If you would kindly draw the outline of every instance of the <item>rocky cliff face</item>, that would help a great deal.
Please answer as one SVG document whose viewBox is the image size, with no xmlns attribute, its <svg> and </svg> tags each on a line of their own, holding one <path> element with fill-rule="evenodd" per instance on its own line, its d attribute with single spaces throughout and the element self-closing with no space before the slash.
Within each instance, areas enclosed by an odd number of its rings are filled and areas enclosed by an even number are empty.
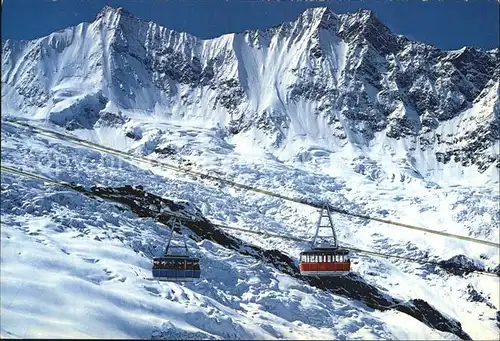
<svg viewBox="0 0 500 341">
<path fill-rule="evenodd" d="M 231 34 L 208 40 L 202 40 L 188 34 L 176 32 L 137 18 L 124 10 L 105 7 L 92 23 L 84 23 L 33 41 L 2 41 L 2 110 L 9 115 L 21 115 L 48 120 L 71 129 L 90 129 L 98 122 L 104 125 L 111 116 L 113 124 L 125 122 L 130 111 L 156 115 L 168 120 L 187 120 L 226 127 L 233 136 L 245 134 L 260 140 L 264 148 L 281 148 L 295 139 L 306 137 L 327 146 L 370 145 L 377 136 L 385 136 L 384 140 L 405 140 L 409 157 L 420 152 L 440 163 L 457 162 L 466 167 L 472 166 L 483 172 L 494 164 L 499 167 L 498 145 L 499 141 L 498 60 L 499 50 L 483 51 L 468 47 L 455 51 L 445 51 L 395 35 L 369 11 L 363 10 L 350 14 L 336 15 L 326 8 L 307 9 L 297 20 L 268 29 Z"/>
</svg>

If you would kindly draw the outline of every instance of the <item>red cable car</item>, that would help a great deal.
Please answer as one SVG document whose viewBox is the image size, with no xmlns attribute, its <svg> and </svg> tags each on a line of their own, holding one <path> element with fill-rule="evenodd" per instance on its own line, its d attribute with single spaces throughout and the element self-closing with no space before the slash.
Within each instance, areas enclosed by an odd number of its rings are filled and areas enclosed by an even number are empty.
<svg viewBox="0 0 500 341">
<path fill-rule="evenodd" d="M 301 275 L 314 277 L 319 276 L 329 277 L 330 276 L 340 276 L 347 275 L 351 270 L 350 263 L 349 250 L 345 249 L 339 248 L 337 244 L 337 239 L 331 216 L 328 205 L 325 205 L 320 211 L 320 217 L 317 226 L 315 235 L 310 250 L 305 251 L 300 253 L 300 263 L 299 268 Z M 325 247 L 315 247 L 320 228 L 329 228 L 332 230 L 333 238 L 333 245 Z M 321 225 L 323 218 L 328 218 L 329 225 Z"/>
<path fill-rule="evenodd" d="M 328 248 L 315 248 L 313 250 L 302 252 L 300 256 L 300 274 L 307 276 L 338 276 L 347 275 L 350 271 L 350 264 L 349 251 L 344 249 L 336 248 L 338 249 Z"/>
</svg>

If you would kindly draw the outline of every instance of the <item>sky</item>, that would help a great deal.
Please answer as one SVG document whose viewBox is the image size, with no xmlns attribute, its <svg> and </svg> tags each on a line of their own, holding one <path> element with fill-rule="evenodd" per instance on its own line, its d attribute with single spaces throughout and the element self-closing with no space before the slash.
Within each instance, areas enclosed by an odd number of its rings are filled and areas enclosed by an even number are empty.
<svg viewBox="0 0 500 341">
<path fill-rule="evenodd" d="M 201 38 L 213 38 L 226 33 L 241 32 L 247 29 L 266 28 L 294 19 L 308 7 L 327 6 L 335 13 L 354 12 L 361 8 L 373 10 L 378 18 L 396 34 L 402 34 L 411 39 L 430 44 L 444 50 L 452 50 L 467 46 L 485 49 L 491 49 L 499 46 L 499 10 L 500 2 L 496 0 L 447 0 L 443 1 L 397 0 L 334 1 L 222 0 L 66 0 L 3 0 L 1 31 L 2 39 L 32 39 L 41 37 L 58 30 L 84 22 L 91 22 L 103 6 L 122 7 L 140 18 L 154 22 L 173 30 L 187 32 Z"/>
</svg>

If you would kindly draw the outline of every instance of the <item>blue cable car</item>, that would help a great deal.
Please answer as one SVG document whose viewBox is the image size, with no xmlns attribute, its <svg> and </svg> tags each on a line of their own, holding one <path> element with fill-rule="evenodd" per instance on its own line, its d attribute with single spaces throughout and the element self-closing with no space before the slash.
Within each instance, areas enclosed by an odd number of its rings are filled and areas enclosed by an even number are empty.
<svg viewBox="0 0 500 341">
<path fill-rule="evenodd" d="M 161 281 L 176 281 L 180 282 L 189 281 L 193 281 L 199 279 L 201 275 L 200 263 L 199 258 L 191 257 L 188 250 L 183 227 L 177 218 L 172 218 L 170 226 L 170 234 L 166 249 L 163 257 L 153 257 L 152 270 L 153 279 Z M 176 222 L 177 223 L 181 231 L 184 243 L 184 246 L 172 246 L 170 245 L 175 227 Z M 185 248 L 185 254 L 169 254 L 169 250 L 176 248 Z"/>
</svg>

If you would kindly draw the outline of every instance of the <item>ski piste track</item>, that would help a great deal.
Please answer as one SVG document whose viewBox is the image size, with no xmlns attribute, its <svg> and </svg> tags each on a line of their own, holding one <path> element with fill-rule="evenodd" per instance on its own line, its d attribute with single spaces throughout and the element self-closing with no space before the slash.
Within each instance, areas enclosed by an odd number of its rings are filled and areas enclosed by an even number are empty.
<svg viewBox="0 0 500 341">
<path fill-rule="evenodd" d="M 429 260 L 424 258 L 413 258 L 383 253 L 351 247 L 343 245 L 342 248 L 347 249 L 356 253 L 385 258 L 390 259 L 396 259 L 421 264 L 427 264 L 439 266 L 442 265 L 438 262 Z M 60 182 L 35 174 L 26 172 L 7 166 L 0 166 L 1 170 L 17 175 L 41 181 L 55 186 L 59 186 L 68 188 L 75 190 L 71 184 L 64 182 Z M 309 242 L 309 240 L 287 236 L 261 231 L 256 231 L 238 227 L 219 224 L 211 222 L 212 225 L 219 228 L 244 232 L 246 233 L 255 234 L 267 237 L 276 238 L 287 240 L 302 242 Z M 455 266 L 456 270 L 463 270 L 481 275 L 499 277 L 495 272 L 487 271 L 482 271 L 465 267 Z M 167 215 L 177 218 L 182 221 L 194 221 L 187 218 L 171 213 Z"/>
</svg>

